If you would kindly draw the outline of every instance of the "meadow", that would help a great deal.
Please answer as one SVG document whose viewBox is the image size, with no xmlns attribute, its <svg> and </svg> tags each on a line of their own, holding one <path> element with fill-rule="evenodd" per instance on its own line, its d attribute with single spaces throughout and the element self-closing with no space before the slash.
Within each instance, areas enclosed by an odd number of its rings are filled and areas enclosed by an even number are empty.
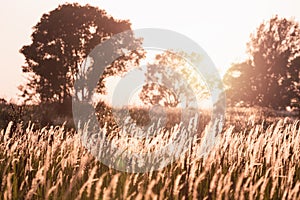
<svg viewBox="0 0 300 200">
<path fill-rule="evenodd" d="M 227 111 L 225 125 L 220 136 L 220 142 L 205 156 L 199 157 L 199 142 L 193 143 L 190 150 L 186 154 L 167 166 L 160 170 L 143 173 L 129 173 L 115 170 L 104 165 L 100 162 L 83 146 L 80 133 L 66 128 L 64 124 L 36 129 L 32 123 L 26 124 L 10 122 L 5 129 L 0 131 L 0 199 L 129 199 L 300 199 L 300 127 L 297 115 L 293 116 L 286 116 L 259 109 L 250 108 L 246 109 L 236 109 L 232 108 Z"/>
</svg>

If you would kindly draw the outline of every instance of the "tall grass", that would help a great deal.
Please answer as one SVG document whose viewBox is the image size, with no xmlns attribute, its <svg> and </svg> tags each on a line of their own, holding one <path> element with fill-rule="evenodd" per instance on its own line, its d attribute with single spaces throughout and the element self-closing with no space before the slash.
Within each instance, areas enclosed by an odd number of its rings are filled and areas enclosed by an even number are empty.
<svg viewBox="0 0 300 200">
<path fill-rule="evenodd" d="M 64 125 L 34 130 L 34 124 L 24 128 L 19 124 L 13 133 L 10 129 L 12 121 L 5 130 L 0 131 L 0 199 L 300 199 L 300 130 L 298 121 L 291 121 L 286 118 L 277 119 L 267 125 L 263 122 L 257 122 L 254 117 L 249 116 L 244 124 L 248 127 L 236 129 L 234 120 L 227 124 L 220 137 L 220 141 L 209 154 L 204 157 L 199 157 L 200 147 L 199 143 L 194 143 L 191 150 L 179 159 L 161 170 L 144 173 L 131 173 L 121 172 L 107 167 L 95 159 L 83 146 L 81 142 L 81 136 L 75 132 L 65 130 Z"/>
</svg>

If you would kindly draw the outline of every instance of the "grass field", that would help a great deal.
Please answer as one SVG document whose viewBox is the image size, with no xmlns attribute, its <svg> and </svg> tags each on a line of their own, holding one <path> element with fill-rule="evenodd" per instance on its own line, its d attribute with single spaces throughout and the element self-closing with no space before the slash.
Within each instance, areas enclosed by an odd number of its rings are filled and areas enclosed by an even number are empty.
<svg viewBox="0 0 300 200">
<path fill-rule="evenodd" d="M 198 153 L 200 148 L 199 143 L 195 143 L 190 151 L 184 156 L 161 170 L 144 173 L 131 173 L 121 172 L 107 167 L 98 161 L 82 146 L 79 134 L 72 130 L 66 131 L 64 125 L 53 127 L 46 127 L 36 131 L 33 124 L 23 128 L 20 123 L 15 130 L 11 131 L 12 121 L 5 130 L 0 131 L 0 199 L 77 199 L 300 199 L 300 131 L 298 118 L 278 117 L 251 109 L 240 111 L 232 109 L 227 115 L 227 120 L 220 137 L 220 141 L 208 155 L 199 158 Z"/>
</svg>

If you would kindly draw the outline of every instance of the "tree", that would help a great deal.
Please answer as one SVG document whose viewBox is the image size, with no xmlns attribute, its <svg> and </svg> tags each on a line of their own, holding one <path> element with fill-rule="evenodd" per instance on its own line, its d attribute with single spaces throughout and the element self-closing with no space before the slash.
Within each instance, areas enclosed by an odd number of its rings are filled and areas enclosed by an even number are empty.
<svg viewBox="0 0 300 200">
<path fill-rule="evenodd" d="M 252 85 L 255 85 L 254 80 L 255 75 L 254 71 L 254 67 L 251 65 L 249 61 L 246 61 L 246 62 L 234 64 L 233 65 L 226 73 L 223 79 L 224 79 L 225 84 L 230 86 L 230 87 L 226 92 L 226 96 L 230 101 L 230 103 L 245 102 L 243 103 L 249 104 L 250 102 L 254 102 L 256 101 L 256 97 L 254 92 L 254 88 L 252 88 Z"/>
<path fill-rule="evenodd" d="M 261 24 L 258 28 L 255 34 L 251 35 L 251 39 L 247 46 L 250 59 L 244 63 L 236 64 L 230 69 L 228 71 L 224 78 L 225 83 L 229 86 L 227 93 L 233 103 L 241 101 L 251 105 L 257 105 L 265 107 L 270 107 L 276 109 L 284 109 L 297 99 L 297 97 L 299 102 L 299 92 L 297 92 L 297 85 L 299 80 L 299 76 L 298 72 L 300 67 L 298 58 L 300 51 L 300 33 L 299 24 L 293 20 L 282 19 L 276 16 Z"/>
<path fill-rule="evenodd" d="M 185 57 L 193 59 L 201 59 L 199 55 L 187 55 L 184 53 L 180 53 L 183 55 L 176 54 L 170 51 L 166 51 L 161 54 L 156 55 L 155 61 L 147 65 L 146 77 L 146 81 L 144 85 L 140 94 L 140 99 L 147 105 L 159 105 L 167 107 L 176 107 L 179 103 L 183 103 L 182 107 L 183 106 L 188 107 L 197 102 L 197 98 L 203 98 L 208 96 L 209 92 L 203 83 L 199 81 L 200 77 L 193 70 L 192 66 L 186 61 Z"/>
<path fill-rule="evenodd" d="M 22 67 L 24 72 L 28 75 L 29 82 L 23 91 L 23 95 L 30 99 L 34 96 L 38 96 L 39 100 L 44 103 L 57 103 L 66 106 L 71 107 L 71 96 L 77 94 L 74 90 L 74 83 L 76 78 L 75 74 L 79 74 L 83 77 L 82 71 L 79 70 L 85 59 L 90 52 L 95 46 L 116 34 L 130 29 L 131 24 L 125 20 L 116 20 L 112 17 L 108 15 L 105 11 L 89 5 L 81 6 L 75 3 L 62 5 L 49 13 L 43 15 L 39 22 L 34 26 L 32 36 L 31 34 L 32 44 L 23 46 L 20 52 L 26 57 L 26 65 Z M 126 71 L 125 63 L 132 58 L 139 59 L 141 55 L 133 51 L 130 55 L 124 56 L 112 64 L 101 78 L 100 76 L 98 91 L 104 93 L 104 81 L 105 77 Z"/>
<path fill-rule="evenodd" d="M 293 84 L 292 91 L 291 107 L 294 108 L 300 109 L 300 56 L 297 56 L 291 63 L 291 67 L 290 65 L 291 71 L 294 73 L 289 73 L 289 75 Z"/>
</svg>

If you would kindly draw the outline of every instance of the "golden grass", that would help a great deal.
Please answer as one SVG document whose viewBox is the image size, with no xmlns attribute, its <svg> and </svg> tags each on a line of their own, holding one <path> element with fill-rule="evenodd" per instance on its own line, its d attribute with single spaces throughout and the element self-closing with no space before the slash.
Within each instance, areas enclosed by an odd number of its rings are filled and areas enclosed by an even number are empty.
<svg viewBox="0 0 300 200">
<path fill-rule="evenodd" d="M 0 131 L 0 199 L 145 199 L 300 199 L 300 130 L 298 121 L 291 122 L 284 119 L 279 119 L 266 127 L 263 123 L 257 125 L 250 117 L 246 128 L 241 131 L 235 131 L 234 124 L 226 126 L 220 138 L 220 142 L 207 156 L 199 158 L 200 145 L 195 143 L 190 152 L 185 156 L 161 170 L 140 174 L 120 172 L 105 166 L 95 159 L 81 144 L 80 136 L 76 133 L 66 132 L 63 126 L 45 128 L 35 131 L 32 124 L 25 129 L 20 126 L 11 134 L 11 122 L 5 130 Z"/>
</svg>

